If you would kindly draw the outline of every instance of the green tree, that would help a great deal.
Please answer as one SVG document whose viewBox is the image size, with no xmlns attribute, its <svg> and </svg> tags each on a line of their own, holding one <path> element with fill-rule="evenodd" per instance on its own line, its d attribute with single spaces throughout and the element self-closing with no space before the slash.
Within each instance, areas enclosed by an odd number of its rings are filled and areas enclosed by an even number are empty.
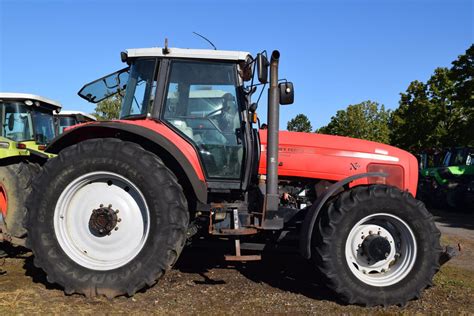
<svg viewBox="0 0 474 316">
<path fill-rule="evenodd" d="M 474 43 L 466 51 L 464 55 L 460 55 L 452 64 L 449 75 L 454 84 L 453 99 L 456 111 L 458 111 L 459 119 L 452 132 L 458 136 L 460 145 L 474 146 Z"/>
<path fill-rule="evenodd" d="M 401 97 L 398 108 L 393 113 L 390 124 L 392 144 L 414 152 L 429 148 L 437 148 L 457 146 L 474 146 L 474 86 L 473 82 L 474 70 L 474 45 L 467 50 L 465 55 L 461 55 L 454 61 L 452 69 L 444 68 L 437 68 L 426 84 L 418 81 L 411 82 L 405 93 L 401 93 Z"/>
<path fill-rule="evenodd" d="M 302 114 L 299 114 L 294 118 L 287 122 L 287 130 L 289 131 L 304 132 L 310 132 L 312 131 L 312 127 L 311 123 L 309 119 L 306 115 Z"/>
<path fill-rule="evenodd" d="M 337 111 L 336 115 L 332 117 L 330 123 L 326 126 L 321 127 L 317 132 L 319 133 L 352 137 L 385 143 L 389 143 L 389 125 L 390 111 L 385 109 L 384 105 L 380 105 L 377 103 L 369 100 L 355 105 L 350 105 L 344 110 Z"/>
<path fill-rule="evenodd" d="M 449 74 L 450 78 L 454 83 L 454 100 L 461 102 L 463 107 L 474 107 L 474 44 L 467 49 L 465 54 L 458 56 L 458 59 L 452 62 L 452 67 Z"/>
<path fill-rule="evenodd" d="M 446 134 L 446 128 L 439 123 L 442 114 L 436 112 L 436 107 L 431 101 L 429 88 L 427 84 L 417 81 L 412 81 L 405 93 L 401 93 L 401 99 L 399 103 L 399 107 L 392 113 L 390 125 L 391 135 L 391 143 L 399 147 L 412 151 L 417 151 L 423 148 L 440 147 L 440 136 Z"/>
<path fill-rule="evenodd" d="M 97 117 L 98 120 L 109 120 L 118 119 L 120 115 L 121 104 L 122 102 L 122 97 L 119 93 L 115 95 L 101 101 L 96 105 L 95 112 L 92 114 Z"/>
</svg>

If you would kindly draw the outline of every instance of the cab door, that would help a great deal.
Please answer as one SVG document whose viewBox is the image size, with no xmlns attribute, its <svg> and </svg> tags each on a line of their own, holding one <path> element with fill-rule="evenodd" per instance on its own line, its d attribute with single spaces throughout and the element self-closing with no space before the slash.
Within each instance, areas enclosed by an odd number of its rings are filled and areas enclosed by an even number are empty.
<svg viewBox="0 0 474 316">
<path fill-rule="evenodd" d="M 232 63 L 197 61 L 173 60 L 170 65 L 168 80 L 162 112 L 162 119 L 170 125 L 193 144 L 199 153 L 205 172 L 210 184 L 214 181 L 222 183 L 224 187 L 228 187 L 232 183 L 236 184 L 235 188 L 239 188 L 242 176 L 242 169 L 244 148 L 242 138 L 242 128 L 238 93 L 236 65 Z"/>
</svg>

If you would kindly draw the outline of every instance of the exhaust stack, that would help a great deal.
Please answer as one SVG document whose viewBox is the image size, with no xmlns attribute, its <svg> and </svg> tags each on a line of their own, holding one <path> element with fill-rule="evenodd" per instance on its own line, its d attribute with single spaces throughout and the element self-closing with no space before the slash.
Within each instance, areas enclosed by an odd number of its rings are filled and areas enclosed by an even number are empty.
<svg viewBox="0 0 474 316">
<path fill-rule="evenodd" d="M 274 217 L 272 213 L 277 211 L 279 202 L 278 187 L 278 155 L 279 133 L 279 104 L 278 68 L 280 53 L 276 49 L 272 53 L 270 63 L 270 84 L 268 98 L 268 120 L 267 143 L 267 176 L 265 202 L 266 219 L 271 219 Z"/>
</svg>

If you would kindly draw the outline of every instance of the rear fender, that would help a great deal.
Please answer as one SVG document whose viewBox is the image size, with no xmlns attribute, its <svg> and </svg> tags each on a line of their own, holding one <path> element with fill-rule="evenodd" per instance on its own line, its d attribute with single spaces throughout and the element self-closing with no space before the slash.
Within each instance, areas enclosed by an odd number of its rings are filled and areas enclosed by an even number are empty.
<svg viewBox="0 0 474 316">
<path fill-rule="evenodd" d="M 386 178 L 389 174 L 376 172 L 372 172 L 370 173 L 364 173 L 351 176 L 341 180 L 331 185 L 328 189 L 325 194 L 320 196 L 312 205 L 307 213 L 303 222 L 302 227 L 300 234 L 300 252 L 303 257 L 307 259 L 311 258 L 311 244 L 312 234 L 316 220 L 322 208 L 329 198 L 335 194 L 339 190 L 349 183 L 359 179 L 371 177 L 382 177 Z"/>
<path fill-rule="evenodd" d="M 60 136 L 54 139 L 52 143 L 45 150 L 49 153 L 58 154 L 62 149 L 88 139 L 101 138 L 115 138 L 140 144 L 145 149 L 154 153 L 161 158 L 167 167 L 175 174 L 183 188 L 187 197 L 191 194 L 200 202 L 207 203 L 207 187 L 204 178 L 202 168 L 197 160 L 192 163 L 179 147 L 175 144 L 176 142 L 169 139 L 155 130 L 139 125 L 159 126 L 161 130 L 166 128 L 162 124 L 154 122 L 124 121 L 112 121 L 108 122 L 96 122 L 89 124 L 84 124 L 69 130 Z"/>
</svg>

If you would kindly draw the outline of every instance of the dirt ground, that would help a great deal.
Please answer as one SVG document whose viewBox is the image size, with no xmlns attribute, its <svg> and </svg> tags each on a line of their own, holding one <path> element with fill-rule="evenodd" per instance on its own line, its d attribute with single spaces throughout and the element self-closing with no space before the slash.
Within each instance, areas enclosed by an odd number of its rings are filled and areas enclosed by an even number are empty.
<svg viewBox="0 0 474 316">
<path fill-rule="evenodd" d="M 126 313 L 143 314 L 147 313 L 168 314 L 239 314 L 243 313 L 258 314 L 263 313 L 280 314 L 367 313 L 376 314 L 452 312 L 474 314 L 474 214 L 461 214 L 439 211 L 434 211 L 438 226 L 442 232 L 442 244 L 461 245 L 462 254 L 446 264 L 435 277 L 435 285 L 424 291 L 422 298 L 410 302 L 404 307 L 383 307 L 366 308 L 341 304 L 332 294 L 319 283 L 310 263 L 289 252 L 271 252 L 260 262 L 233 264 L 226 263 L 222 258 L 226 250 L 211 251 L 198 247 L 186 248 L 174 269 L 167 274 L 153 287 L 137 294 L 133 298 L 121 297 L 111 300 L 104 298 L 88 299 L 79 295 L 67 296 L 57 287 L 46 282 L 44 272 L 33 267 L 31 253 L 17 253 L 15 258 L 7 258 L 0 267 L 5 274 L 0 275 L 0 314 L 35 313 L 80 313 L 95 314 Z"/>
</svg>

